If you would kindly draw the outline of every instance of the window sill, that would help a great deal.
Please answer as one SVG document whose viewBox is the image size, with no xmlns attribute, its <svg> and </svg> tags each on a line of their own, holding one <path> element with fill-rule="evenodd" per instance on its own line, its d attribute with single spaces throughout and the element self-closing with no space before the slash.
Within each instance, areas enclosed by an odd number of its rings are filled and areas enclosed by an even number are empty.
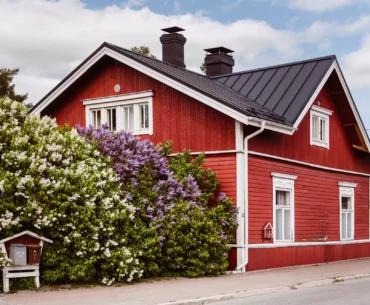
<svg viewBox="0 0 370 305">
<path fill-rule="evenodd" d="M 132 131 L 132 134 L 135 135 L 152 135 L 153 133 L 152 131 L 148 130 L 142 130 L 138 131 Z"/>
<path fill-rule="evenodd" d="M 348 239 L 341 238 L 340 241 L 343 242 L 349 242 L 354 241 L 354 238 L 346 238 Z"/>
<path fill-rule="evenodd" d="M 312 141 L 310 144 L 312 145 L 310 146 L 316 146 L 322 148 L 329 149 L 329 145 L 328 143 L 324 143 Z"/>
</svg>

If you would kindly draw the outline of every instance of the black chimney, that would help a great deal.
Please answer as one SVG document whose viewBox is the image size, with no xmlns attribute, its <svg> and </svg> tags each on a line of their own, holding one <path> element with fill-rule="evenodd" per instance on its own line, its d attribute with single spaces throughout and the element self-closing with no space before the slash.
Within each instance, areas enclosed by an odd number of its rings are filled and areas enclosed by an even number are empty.
<svg viewBox="0 0 370 305">
<path fill-rule="evenodd" d="M 213 76 L 217 76 L 225 74 L 229 74 L 232 73 L 234 62 L 233 56 L 228 54 L 235 52 L 225 47 L 217 47 L 203 50 L 207 52 L 204 63 L 206 70 L 206 75 L 211 77 Z"/>
<path fill-rule="evenodd" d="M 160 40 L 162 44 L 162 59 L 164 62 L 172 64 L 178 67 L 185 68 L 184 57 L 184 46 L 186 39 L 182 34 L 178 33 L 185 30 L 176 26 L 163 29 L 161 30 L 167 33 L 161 35 Z"/>
</svg>

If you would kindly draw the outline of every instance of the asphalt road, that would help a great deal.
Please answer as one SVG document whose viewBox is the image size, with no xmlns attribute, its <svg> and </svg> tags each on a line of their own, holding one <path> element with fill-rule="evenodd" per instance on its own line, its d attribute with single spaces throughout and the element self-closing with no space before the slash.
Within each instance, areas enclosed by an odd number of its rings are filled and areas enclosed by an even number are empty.
<svg viewBox="0 0 370 305">
<path fill-rule="evenodd" d="M 241 299 L 229 300 L 215 303 L 215 305 L 370 305 L 370 278 L 363 278 L 361 279 L 344 281 L 322 286 L 293 289 L 285 291 L 269 293 L 246 297 Z"/>
</svg>

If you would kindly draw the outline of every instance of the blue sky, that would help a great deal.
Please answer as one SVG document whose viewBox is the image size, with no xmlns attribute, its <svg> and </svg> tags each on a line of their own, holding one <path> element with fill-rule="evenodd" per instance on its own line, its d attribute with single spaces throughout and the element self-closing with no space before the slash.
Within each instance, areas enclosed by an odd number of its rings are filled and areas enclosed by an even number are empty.
<svg viewBox="0 0 370 305">
<path fill-rule="evenodd" d="M 266 21 L 274 27 L 285 30 L 303 30 L 318 20 L 335 23 L 339 22 L 352 22 L 363 16 L 370 14 L 370 1 L 355 0 L 352 5 L 344 5 L 321 11 L 297 9 L 296 7 L 287 5 L 287 1 L 281 0 L 191 0 L 184 1 L 166 0 L 147 0 L 127 1 L 105 0 L 84 0 L 87 6 L 94 9 L 100 9 L 112 5 L 124 6 L 128 5 L 135 9 L 139 9 L 143 7 L 147 7 L 154 12 L 165 15 L 188 14 L 200 14 L 206 16 L 224 23 L 229 23 L 244 19 L 254 19 Z M 306 45 L 305 56 L 318 56 L 332 54 L 340 55 L 355 49 L 360 45 L 362 36 L 361 33 L 356 33 L 350 36 L 337 38 L 330 44 L 321 49 L 311 45 Z M 311 0 L 305 0 L 307 3 Z M 328 0 L 320 0 L 324 2 Z"/>
<path fill-rule="evenodd" d="M 35 103 L 76 66 L 104 41 L 109 41 L 127 48 L 139 45 L 147 45 L 157 57 L 161 57 L 159 38 L 163 27 L 177 25 L 186 28 L 186 64 L 189 69 L 198 70 L 204 58 L 204 48 L 222 45 L 235 50 L 235 71 L 331 54 L 336 54 L 367 128 L 370 128 L 370 0 L 189 0 L 185 1 L 173 0 L 29 0 L 0 0 L 0 28 L 7 28 L 7 31 L 0 31 L 0 39 L 3 43 L 0 52 L 0 66 L 19 67 L 21 72 L 16 80 L 16 85 L 19 90 L 29 93 L 29 101 Z"/>
</svg>

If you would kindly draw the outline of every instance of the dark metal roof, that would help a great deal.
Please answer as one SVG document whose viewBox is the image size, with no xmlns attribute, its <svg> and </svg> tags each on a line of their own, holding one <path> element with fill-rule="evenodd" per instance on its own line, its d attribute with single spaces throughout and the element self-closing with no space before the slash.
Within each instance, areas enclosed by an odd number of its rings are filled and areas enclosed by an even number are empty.
<svg viewBox="0 0 370 305">
<path fill-rule="evenodd" d="M 232 89 L 247 98 L 254 101 L 275 114 L 284 117 L 287 123 L 293 125 L 297 119 L 332 64 L 337 58 L 333 55 L 329 56 L 275 66 L 268 67 L 225 75 L 211 78 Z"/>
<path fill-rule="evenodd" d="M 274 114 L 259 104 L 224 85 L 204 75 L 182 68 L 145 56 L 139 54 L 110 43 L 102 44 L 117 52 L 149 67 L 173 79 L 182 83 L 191 88 L 220 102 L 225 105 L 246 115 L 268 120 L 273 122 L 285 124 L 285 120 L 281 116 Z"/>
<path fill-rule="evenodd" d="M 136 61 L 213 99 L 245 115 L 254 117 L 285 125 L 292 126 L 334 60 L 336 56 L 330 56 L 304 61 L 252 70 L 211 78 L 204 75 L 169 64 L 153 58 L 147 57 L 115 45 L 105 42 L 66 77 L 32 108 L 31 112 L 61 86 L 92 57 L 105 47 Z"/>
</svg>

